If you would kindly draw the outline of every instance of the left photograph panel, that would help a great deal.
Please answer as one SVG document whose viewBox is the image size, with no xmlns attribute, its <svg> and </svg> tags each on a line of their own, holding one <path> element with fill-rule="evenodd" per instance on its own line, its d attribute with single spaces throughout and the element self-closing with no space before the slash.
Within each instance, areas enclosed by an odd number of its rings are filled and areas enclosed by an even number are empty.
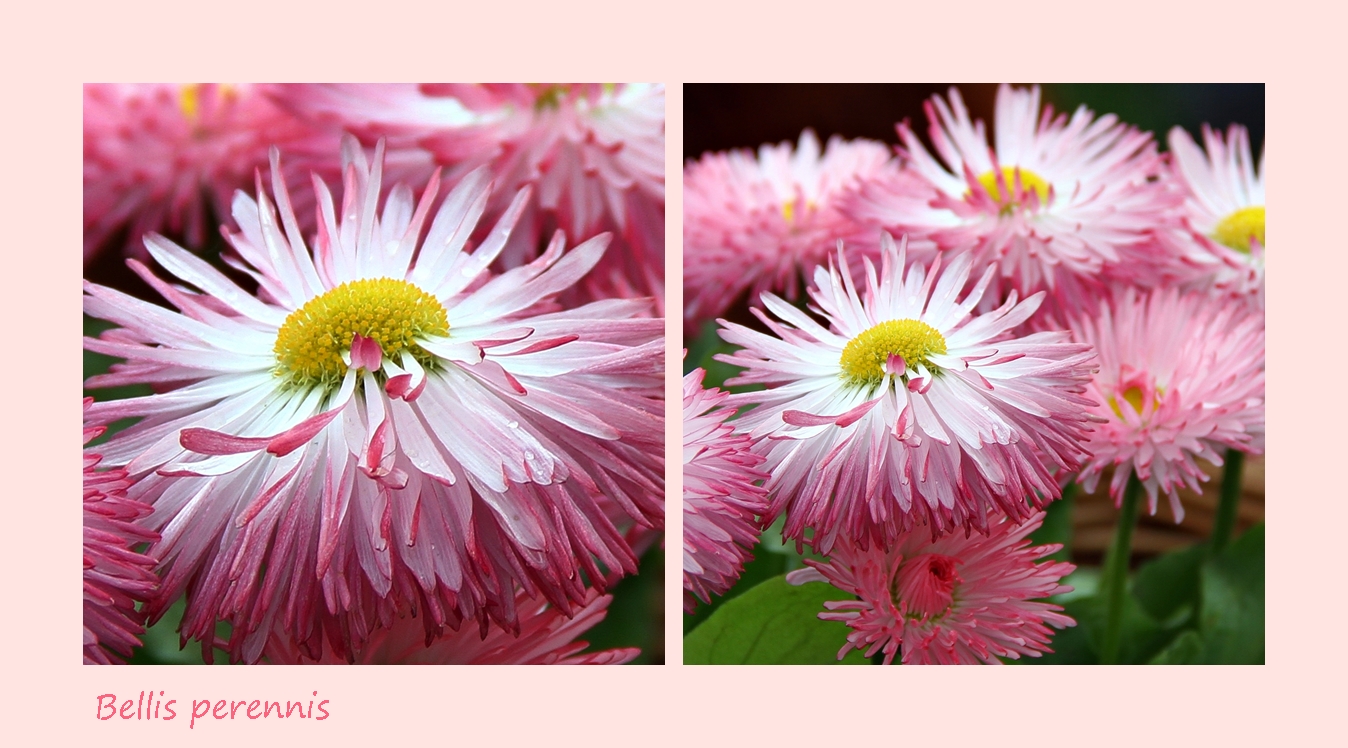
<svg viewBox="0 0 1348 748">
<path fill-rule="evenodd" d="M 665 87 L 661 84 L 529 84 L 87 84 L 83 87 L 84 339 L 83 659 L 86 664 L 663 664 Z"/>
</svg>

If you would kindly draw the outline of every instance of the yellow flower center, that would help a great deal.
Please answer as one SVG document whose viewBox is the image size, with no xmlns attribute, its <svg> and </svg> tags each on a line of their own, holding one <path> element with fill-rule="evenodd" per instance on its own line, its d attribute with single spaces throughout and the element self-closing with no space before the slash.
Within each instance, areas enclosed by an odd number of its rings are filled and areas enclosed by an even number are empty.
<svg viewBox="0 0 1348 748">
<path fill-rule="evenodd" d="M 407 351 L 424 366 L 433 365 L 434 357 L 418 345 L 417 340 L 428 336 L 445 336 L 449 331 L 446 310 L 434 297 L 409 282 L 388 278 L 378 278 L 347 282 L 311 300 L 289 315 L 279 330 L 274 349 L 277 360 L 276 374 L 297 385 L 335 386 L 348 371 L 341 355 L 350 350 L 355 334 L 377 341 L 385 356 L 397 359 L 402 351 Z"/>
<path fill-rule="evenodd" d="M 1238 210 L 1222 220 L 1215 229 L 1212 238 L 1223 245 L 1242 252 L 1249 253 L 1251 238 L 1257 240 L 1262 247 L 1265 243 L 1265 206 L 1253 206 Z"/>
<path fill-rule="evenodd" d="M 195 120 L 199 107 L 199 102 L 200 84 L 183 85 L 179 93 L 179 106 L 186 119 L 191 120 Z"/>
<path fill-rule="evenodd" d="M 1022 187 L 1027 191 L 1032 191 L 1037 194 L 1041 205 L 1047 202 L 1049 187 L 1049 183 L 1034 173 L 1024 168 L 1019 168 L 1019 176 Z M 989 171 L 978 178 L 980 185 L 986 189 L 992 199 L 998 202 L 1002 201 L 997 172 Z M 1008 188 L 1014 190 L 1016 182 L 1017 167 L 1001 167 L 1001 173 Z"/>
<path fill-rule="evenodd" d="M 1145 396 L 1142 388 L 1135 385 L 1127 388 L 1120 393 L 1107 397 L 1108 404 L 1118 418 L 1123 419 L 1122 407 L 1119 401 L 1120 397 L 1125 402 L 1132 407 L 1133 411 L 1139 415 L 1142 415 Z M 1157 387 L 1152 394 L 1152 409 L 1159 407 L 1161 398 L 1164 393 L 1163 388 Z"/>
<path fill-rule="evenodd" d="M 922 321 L 910 319 L 884 321 L 858 335 L 847 343 L 841 356 L 840 363 L 844 378 L 854 385 L 874 385 L 884 379 L 885 365 L 891 355 L 902 357 L 908 369 L 921 365 L 930 368 L 929 355 L 947 353 L 946 341 L 939 331 Z"/>
<path fill-rule="evenodd" d="M 795 210 L 795 206 L 794 201 L 783 202 L 781 210 L 784 219 L 787 224 L 793 223 Z"/>
</svg>

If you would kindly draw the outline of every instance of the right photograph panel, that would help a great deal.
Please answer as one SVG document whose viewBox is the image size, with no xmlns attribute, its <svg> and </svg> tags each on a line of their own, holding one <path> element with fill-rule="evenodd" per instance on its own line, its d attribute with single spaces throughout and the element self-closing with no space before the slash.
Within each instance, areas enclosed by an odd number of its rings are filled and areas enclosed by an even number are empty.
<svg viewBox="0 0 1348 748">
<path fill-rule="evenodd" d="M 1264 664 L 1265 225 L 1263 84 L 692 84 L 684 86 L 684 664 Z"/>
</svg>

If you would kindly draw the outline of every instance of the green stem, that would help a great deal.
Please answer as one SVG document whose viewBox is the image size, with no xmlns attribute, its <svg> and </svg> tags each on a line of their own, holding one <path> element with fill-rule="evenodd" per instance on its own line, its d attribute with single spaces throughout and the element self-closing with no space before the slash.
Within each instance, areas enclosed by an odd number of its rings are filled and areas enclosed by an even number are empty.
<svg viewBox="0 0 1348 748">
<path fill-rule="evenodd" d="M 1101 664 L 1114 664 L 1118 663 L 1127 586 L 1132 536 L 1137 519 L 1142 487 L 1135 473 L 1130 475 L 1125 490 L 1114 538 L 1108 550 L 1104 563 L 1102 586 L 1106 599 L 1106 615 L 1105 628 L 1101 650 Z"/>
<path fill-rule="evenodd" d="M 1223 474 L 1220 497 L 1211 538 L 1211 552 L 1214 556 L 1219 553 L 1228 545 L 1234 530 L 1241 493 L 1242 476 L 1244 453 L 1234 449 L 1228 449 Z"/>
</svg>

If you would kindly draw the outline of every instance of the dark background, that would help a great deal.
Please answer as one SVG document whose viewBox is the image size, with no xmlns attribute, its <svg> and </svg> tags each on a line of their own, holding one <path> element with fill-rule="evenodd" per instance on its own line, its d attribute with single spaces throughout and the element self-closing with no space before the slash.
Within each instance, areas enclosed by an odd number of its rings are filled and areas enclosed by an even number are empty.
<svg viewBox="0 0 1348 748">
<path fill-rule="evenodd" d="M 707 152 L 797 140 L 804 128 L 813 128 L 823 142 L 835 134 L 848 138 L 863 137 L 896 144 L 895 123 L 907 118 L 915 132 L 925 139 L 928 125 L 922 104 L 935 93 L 945 96 L 952 85 L 958 86 L 973 119 L 983 119 L 991 131 L 997 84 L 685 84 L 684 89 L 685 112 L 684 159 L 696 159 Z M 1082 103 L 1099 115 L 1112 112 L 1126 122 L 1153 133 L 1164 151 L 1166 134 L 1173 125 L 1185 127 L 1197 140 L 1203 122 L 1223 130 L 1232 122 L 1247 126 L 1255 154 L 1261 152 L 1264 135 L 1265 86 L 1257 84 L 1043 84 L 1043 99 L 1058 111 L 1072 112 Z"/>
</svg>

